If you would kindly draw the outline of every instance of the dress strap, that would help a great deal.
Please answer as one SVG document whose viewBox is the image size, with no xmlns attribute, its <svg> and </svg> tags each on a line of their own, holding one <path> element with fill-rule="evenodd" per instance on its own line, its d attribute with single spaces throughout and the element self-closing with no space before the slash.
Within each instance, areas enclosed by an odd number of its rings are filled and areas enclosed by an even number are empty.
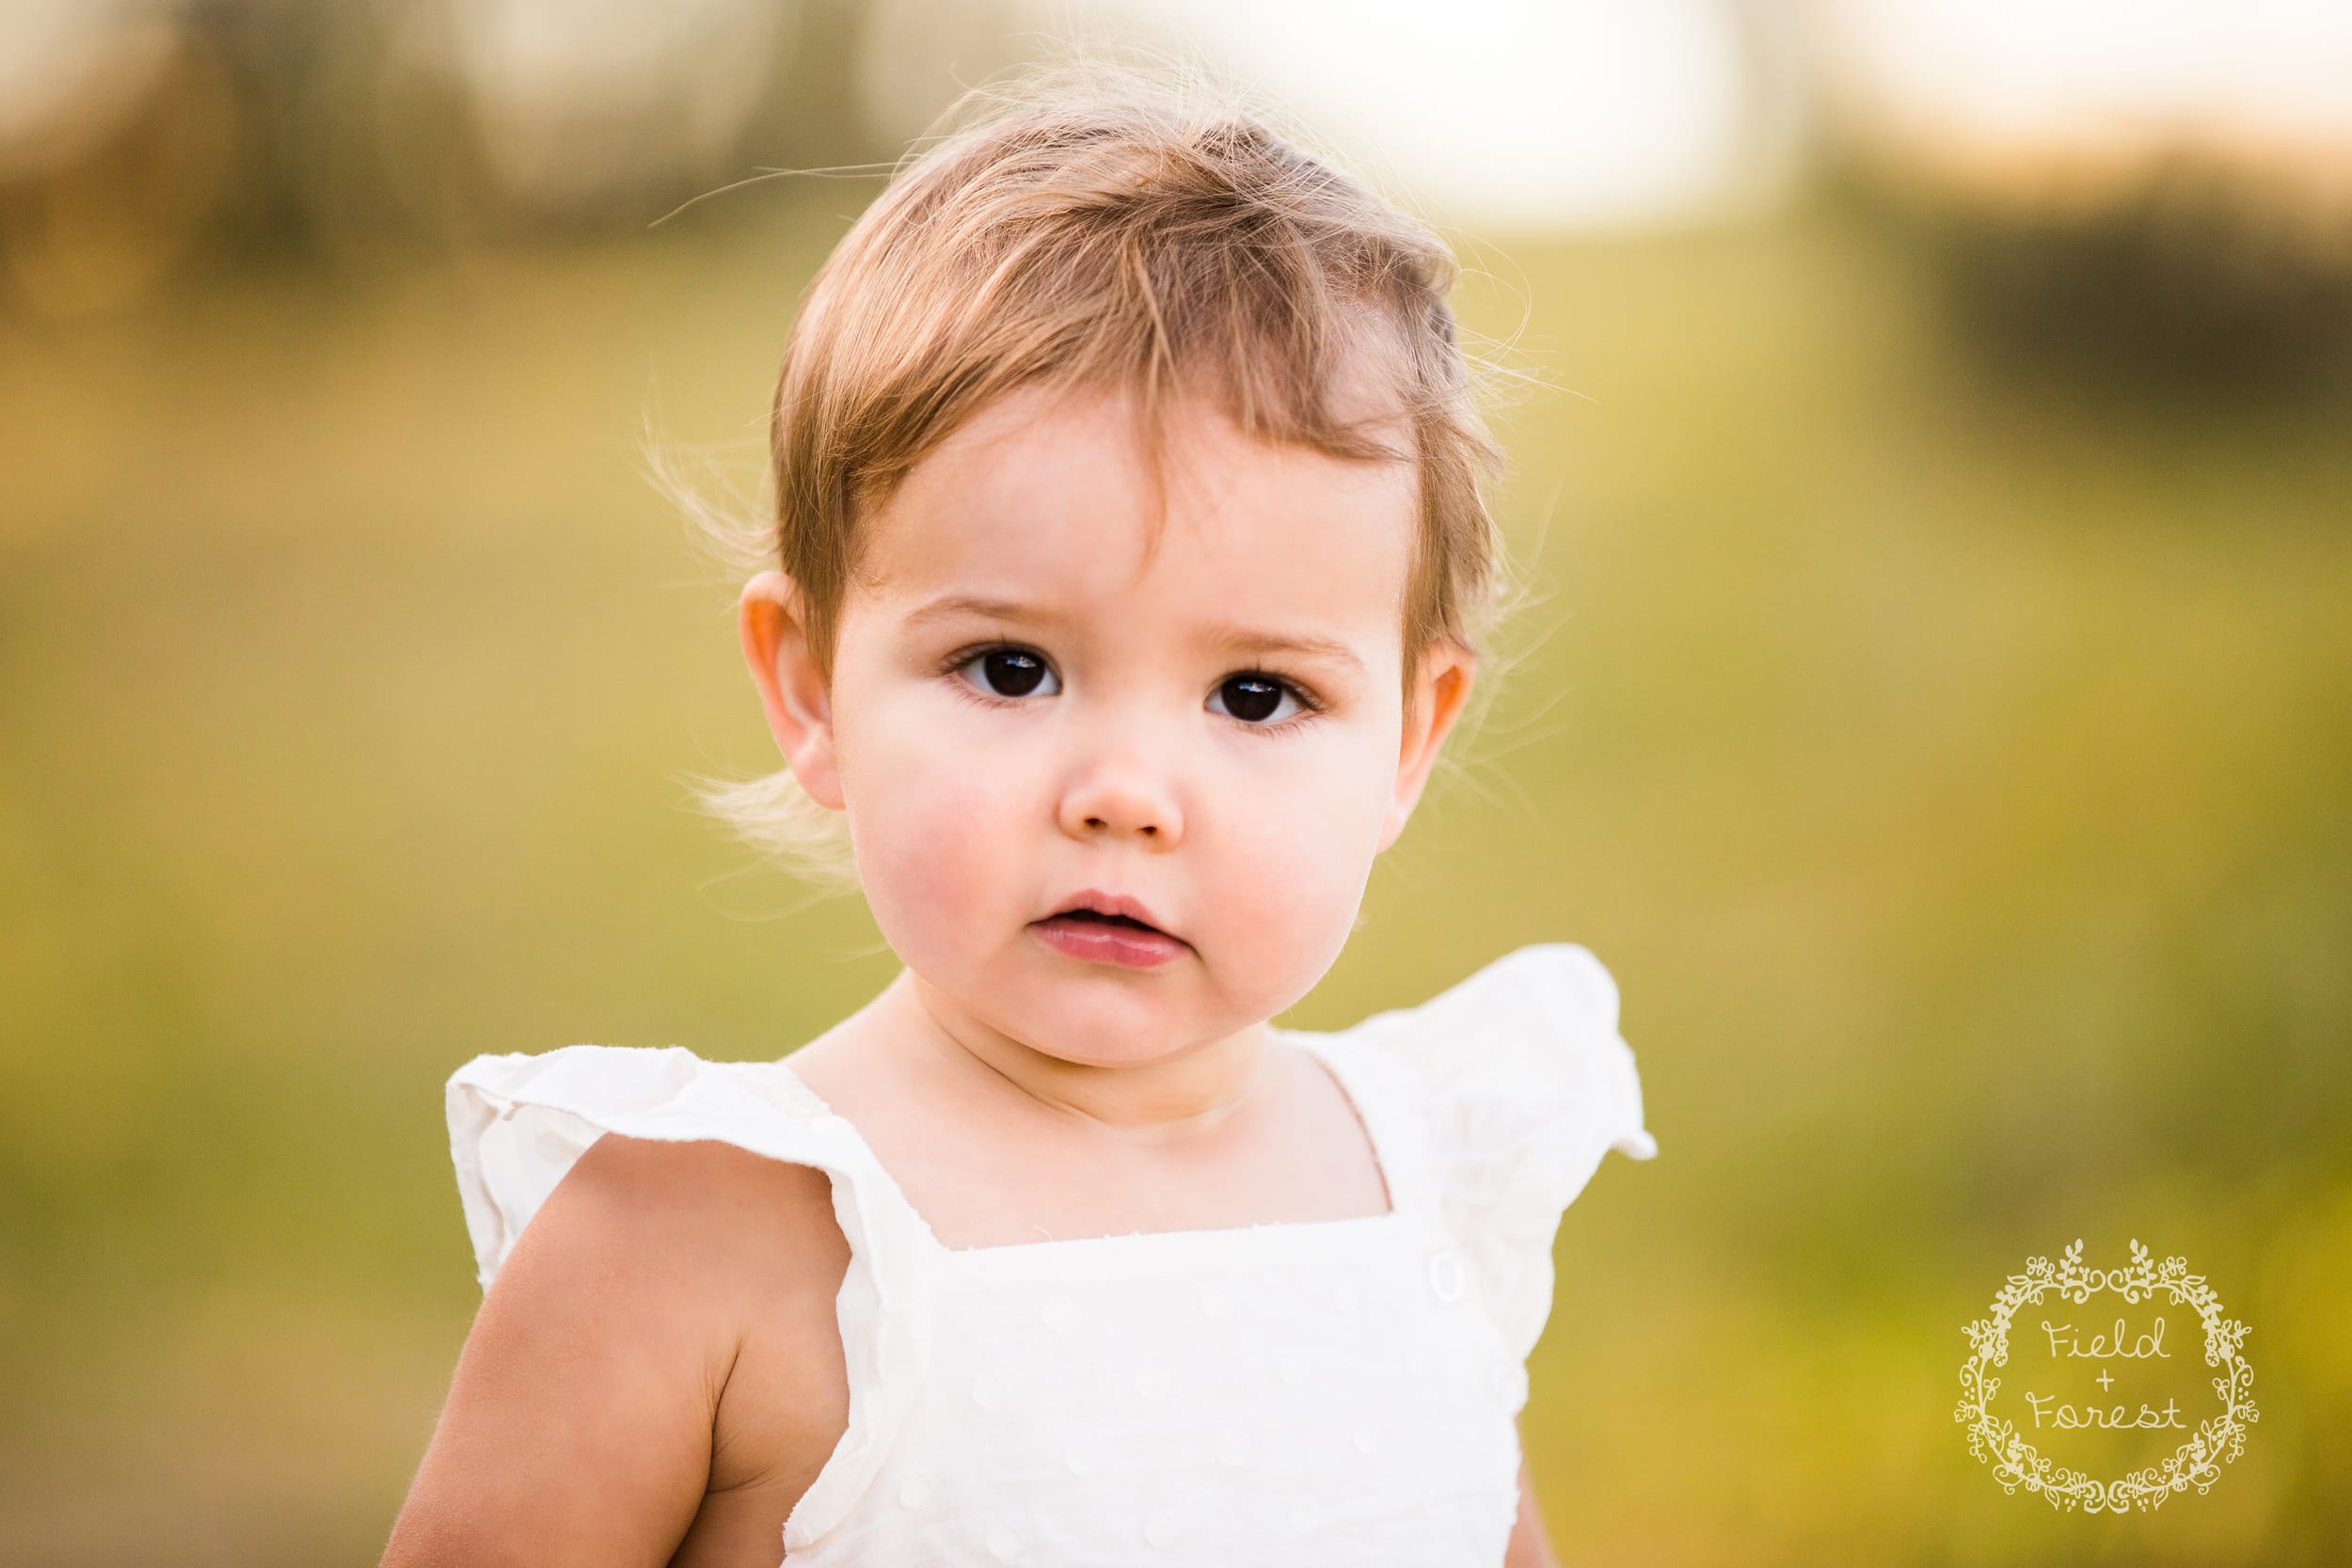
<svg viewBox="0 0 2352 1568">
<path fill-rule="evenodd" d="M 1389 1056 L 1348 1037 L 1353 1030 L 1331 1034 L 1289 1030 L 1277 1030 L 1318 1058 L 1340 1084 L 1364 1126 L 1393 1211 L 1420 1213 L 1437 1208 L 1442 1195 L 1427 1131 L 1411 1100 L 1411 1087 Z"/>
<path fill-rule="evenodd" d="M 1532 1350 L 1552 1306 L 1552 1249 L 1560 1221 L 1612 1148 L 1637 1161 L 1654 1156 L 1632 1051 L 1618 1031 L 1618 993 L 1610 974 L 1587 949 L 1572 943 L 1545 943 L 1518 948 L 1419 1006 L 1376 1014 L 1335 1037 L 1334 1055 L 1356 1053 L 1378 1062 L 1405 1099 L 1438 1206 L 1504 1341 L 1523 1359 Z"/>
<path fill-rule="evenodd" d="M 585 1149 L 606 1133 L 670 1141 L 718 1140 L 775 1159 L 822 1169 L 830 1180 L 834 1215 L 852 1253 L 835 1302 L 850 1385 L 846 1434 L 786 1522 L 786 1551 L 813 1544 L 847 1515 L 876 1475 L 907 1418 L 929 1365 L 931 1341 L 930 1273 L 921 1236 L 861 1142 L 824 1109 L 784 1062 L 708 1062 L 683 1048 L 637 1048 L 580 1044 L 542 1053 L 478 1055 L 450 1076 L 445 1093 L 453 1158 L 480 1283 L 487 1292 L 517 1237 Z"/>
</svg>

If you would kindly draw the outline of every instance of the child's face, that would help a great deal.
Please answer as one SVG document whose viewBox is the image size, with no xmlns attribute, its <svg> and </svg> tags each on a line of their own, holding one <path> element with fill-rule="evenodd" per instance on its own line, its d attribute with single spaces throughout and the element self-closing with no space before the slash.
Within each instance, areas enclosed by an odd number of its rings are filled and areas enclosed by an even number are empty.
<svg viewBox="0 0 2352 1568">
<path fill-rule="evenodd" d="M 967 422 L 913 469 L 867 526 L 859 574 L 843 606 L 830 693 L 785 616 L 790 583 L 765 573 L 744 594 L 746 644 L 780 745 L 811 797 L 846 812 L 863 888 L 886 941 L 920 982 L 976 1021 L 1066 1061 L 1131 1066 L 1225 1037 L 1278 1014 L 1313 988 L 1345 944 L 1375 858 L 1400 833 L 1471 682 L 1470 656 L 1443 644 L 1423 659 L 1414 727 L 1404 725 L 1399 621 L 1419 499 L 1413 470 L 1250 443 L 1221 417 L 1195 404 L 1169 417 L 1168 513 L 1158 555 L 1144 562 L 1152 491 L 1122 398 L 1012 395 Z M 1035 928 L 1088 889 L 1136 898 L 1179 943 L 1152 968 L 1072 956 Z M 1293 683 L 1324 705 L 1314 712 L 1265 675 Z M 1001 613 L 946 604 L 958 597 L 999 602 Z M 1319 652 L 1279 648 L 1275 640 L 1321 641 Z"/>
</svg>

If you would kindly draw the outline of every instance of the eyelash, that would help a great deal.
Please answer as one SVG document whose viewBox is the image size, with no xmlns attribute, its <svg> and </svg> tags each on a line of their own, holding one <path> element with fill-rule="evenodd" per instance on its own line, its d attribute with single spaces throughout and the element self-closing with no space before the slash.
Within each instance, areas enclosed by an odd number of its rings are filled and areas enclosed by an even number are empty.
<svg viewBox="0 0 2352 1568">
<path fill-rule="evenodd" d="M 1031 655 L 1051 665 L 1039 651 L 1026 645 L 999 641 L 973 645 L 947 657 L 939 669 L 961 697 L 983 707 L 999 708 L 1017 705 L 1022 699 L 996 697 L 958 677 L 960 672 L 985 655 L 999 651 L 1013 651 Z M 1328 705 L 1317 693 L 1297 682 L 1264 670 L 1254 668 L 1229 673 L 1218 684 L 1237 679 L 1261 679 L 1279 686 L 1298 701 L 1303 712 L 1277 724 L 1252 724 L 1237 720 L 1247 731 L 1264 736 L 1288 734 L 1328 709 Z"/>
</svg>

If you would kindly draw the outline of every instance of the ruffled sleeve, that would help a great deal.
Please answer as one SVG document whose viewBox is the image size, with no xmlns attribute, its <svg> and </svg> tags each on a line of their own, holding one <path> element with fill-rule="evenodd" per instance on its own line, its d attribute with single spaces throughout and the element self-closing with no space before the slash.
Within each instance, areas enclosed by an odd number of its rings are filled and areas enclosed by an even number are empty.
<svg viewBox="0 0 2352 1568">
<path fill-rule="evenodd" d="M 1633 1052 L 1618 1032 L 1619 996 L 1613 978 L 1581 944 L 1549 943 L 1526 946 L 1502 957 L 1422 1006 L 1375 1016 L 1359 1026 L 1372 1046 L 1400 1069 L 1421 1112 L 1438 1201 L 1501 1336 L 1521 1359 L 1531 1352 L 1550 1311 L 1553 1287 L 1552 1247 L 1564 1210 L 1579 1196 L 1611 1148 L 1639 1161 L 1654 1157 L 1657 1144 L 1646 1130 Z"/>
<path fill-rule="evenodd" d="M 447 1119 L 461 1201 L 481 1286 L 486 1292 L 523 1229 L 585 1149 L 606 1132 L 670 1141 L 720 1140 L 776 1159 L 823 1169 L 830 1179 L 834 1215 L 851 1249 L 836 1308 L 850 1376 L 850 1415 L 845 1436 L 787 1519 L 783 1538 L 787 1552 L 814 1543 L 848 1513 L 881 1467 L 911 1408 L 930 1355 L 930 1320 L 922 1241 L 862 1144 L 782 1063 L 711 1063 L 682 1048 L 632 1048 L 581 1044 L 543 1053 L 479 1055 L 456 1070 L 446 1083 Z"/>
</svg>

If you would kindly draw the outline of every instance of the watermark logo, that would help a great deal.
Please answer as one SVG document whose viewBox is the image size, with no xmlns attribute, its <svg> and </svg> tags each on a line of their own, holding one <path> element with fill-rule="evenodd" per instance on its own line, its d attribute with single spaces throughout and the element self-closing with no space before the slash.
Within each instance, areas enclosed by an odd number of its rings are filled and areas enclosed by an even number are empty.
<svg viewBox="0 0 2352 1568">
<path fill-rule="evenodd" d="M 1954 1418 L 1967 1424 L 1970 1452 L 1988 1464 L 2006 1493 L 2025 1487 L 2056 1507 L 2090 1513 L 2151 1510 L 2192 1485 L 2201 1496 L 2243 1450 L 2246 1428 L 2259 1418 L 2250 1392 L 2253 1370 L 2240 1353 L 2249 1327 L 2227 1317 L 2216 1292 L 2177 1256 L 2157 1264 L 2136 1238 L 2130 1265 L 2112 1269 L 2085 1268 L 2078 1238 L 2055 1265 L 2036 1257 L 1996 1294 L 1988 1316 L 1964 1327 L 1973 1354 L 1959 1374 L 1964 1390 Z M 2012 1326 L 2020 1338 L 2019 1395 L 1995 1404 L 2002 1383 L 1987 1370 L 2010 1367 Z M 2211 1401 L 2176 1369 L 2192 1365 L 2191 1335 L 2201 1323 Z M 2042 1441 L 2083 1464 L 2104 1456 L 2122 1478 L 2106 1481 L 2042 1453 Z M 2179 1434 L 2177 1449 L 2156 1462 L 2123 1467 L 2162 1449 L 2169 1434 Z M 2184 1329 L 2167 1343 L 2167 1317 L 2181 1319 Z"/>
</svg>

